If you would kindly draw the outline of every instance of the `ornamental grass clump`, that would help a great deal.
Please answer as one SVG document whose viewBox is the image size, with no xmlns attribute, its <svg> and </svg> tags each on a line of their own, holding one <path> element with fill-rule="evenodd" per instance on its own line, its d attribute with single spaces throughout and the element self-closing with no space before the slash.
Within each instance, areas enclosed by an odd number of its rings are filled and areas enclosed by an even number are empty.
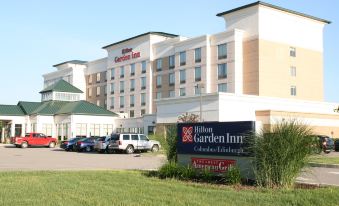
<svg viewBox="0 0 339 206">
<path fill-rule="evenodd" d="M 280 122 L 272 127 L 271 130 L 263 130 L 260 134 L 255 134 L 252 140 L 251 148 L 255 158 L 254 157 L 255 172 L 257 184 L 260 186 L 272 188 L 276 187 L 283 188 L 288 188 L 294 185 L 295 180 L 307 163 L 310 156 L 315 150 L 318 144 L 312 133 L 311 129 L 307 126 L 295 120 L 287 121 Z"/>
</svg>

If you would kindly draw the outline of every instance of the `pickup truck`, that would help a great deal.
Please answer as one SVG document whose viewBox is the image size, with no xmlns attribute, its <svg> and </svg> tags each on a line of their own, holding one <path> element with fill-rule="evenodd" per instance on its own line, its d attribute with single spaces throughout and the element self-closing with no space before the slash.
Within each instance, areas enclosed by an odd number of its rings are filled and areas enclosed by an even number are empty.
<svg viewBox="0 0 339 206">
<path fill-rule="evenodd" d="M 26 133 L 24 137 L 15 137 L 11 138 L 11 143 L 15 145 L 17 147 L 26 148 L 29 146 L 47 146 L 51 148 L 55 147 L 56 143 L 57 143 L 57 139 L 45 135 L 41 133 Z"/>
</svg>

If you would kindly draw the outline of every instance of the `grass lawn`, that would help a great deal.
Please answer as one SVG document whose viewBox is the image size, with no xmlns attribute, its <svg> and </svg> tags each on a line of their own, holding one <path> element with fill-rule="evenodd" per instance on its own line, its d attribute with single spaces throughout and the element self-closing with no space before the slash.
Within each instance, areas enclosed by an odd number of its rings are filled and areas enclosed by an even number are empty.
<svg viewBox="0 0 339 206">
<path fill-rule="evenodd" d="M 321 155 L 312 156 L 310 160 L 310 162 L 318 163 L 329 164 L 339 164 L 339 157 L 332 157 L 325 154 L 321 154 Z"/>
<path fill-rule="evenodd" d="M 221 205 L 225 206 L 230 205 L 297 205 L 339 205 L 339 188 L 306 189 L 282 190 L 247 189 L 241 190 L 231 187 L 202 184 L 182 182 L 170 179 L 164 180 L 144 176 L 141 172 L 135 171 L 111 171 L 49 172 L 40 171 L 42 172 L 0 172 L 0 205 L 91 205 L 196 205 L 212 205 L 214 206 Z"/>
</svg>

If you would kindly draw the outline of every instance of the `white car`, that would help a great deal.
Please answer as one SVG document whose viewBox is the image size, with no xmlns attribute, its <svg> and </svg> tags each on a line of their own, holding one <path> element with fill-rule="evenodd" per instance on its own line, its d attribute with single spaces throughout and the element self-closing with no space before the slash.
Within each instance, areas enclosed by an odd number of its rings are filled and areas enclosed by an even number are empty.
<svg viewBox="0 0 339 206">
<path fill-rule="evenodd" d="M 111 139 L 111 137 L 109 136 L 104 136 L 99 138 L 95 141 L 94 150 L 100 153 L 108 152 L 108 146 L 109 142 Z"/>
<path fill-rule="evenodd" d="M 162 147 L 158 141 L 150 140 L 149 139 L 146 135 L 142 134 L 124 133 L 114 133 L 111 135 L 111 139 L 109 144 L 108 147 L 109 150 L 117 151 L 118 150 L 124 151 L 128 154 L 134 153 L 135 150 L 146 151 L 151 150 L 149 151 L 156 152 Z"/>
</svg>

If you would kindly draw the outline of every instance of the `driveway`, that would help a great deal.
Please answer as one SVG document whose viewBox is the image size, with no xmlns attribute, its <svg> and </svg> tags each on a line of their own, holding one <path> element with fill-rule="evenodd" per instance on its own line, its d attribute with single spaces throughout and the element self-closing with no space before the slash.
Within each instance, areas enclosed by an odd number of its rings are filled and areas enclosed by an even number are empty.
<svg viewBox="0 0 339 206">
<path fill-rule="evenodd" d="M 166 161 L 165 155 L 148 153 L 142 153 L 140 156 L 136 154 L 109 154 L 87 153 L 67 152 L 58 148 L 25 148 L 27 149 L 16 148 L 11 145 L 0 145 L 0 170 L 4 171 L 13 170 L 112 170 L 110 169 L 119 170 L 126 169 L 149 170 L 157 169 Z"/>
</svg>

